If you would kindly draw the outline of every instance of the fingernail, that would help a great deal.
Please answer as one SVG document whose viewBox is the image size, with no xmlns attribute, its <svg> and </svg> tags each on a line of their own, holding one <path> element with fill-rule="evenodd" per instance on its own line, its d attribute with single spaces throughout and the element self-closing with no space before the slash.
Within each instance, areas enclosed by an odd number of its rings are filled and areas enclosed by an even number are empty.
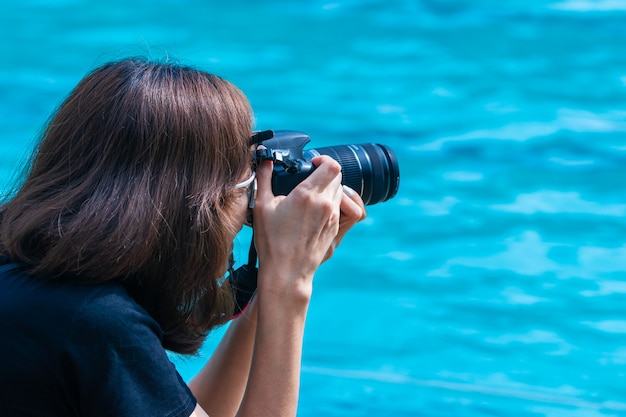
<svg viewBox="0 0 626 417">
<path fill-rule="evenodd" d="M 346 194 L 351 197 L 355 195 L 357 193 L 354 190 L 349 187 L 345 185 L 343 185 L 343 189 Z"/>
</svg>

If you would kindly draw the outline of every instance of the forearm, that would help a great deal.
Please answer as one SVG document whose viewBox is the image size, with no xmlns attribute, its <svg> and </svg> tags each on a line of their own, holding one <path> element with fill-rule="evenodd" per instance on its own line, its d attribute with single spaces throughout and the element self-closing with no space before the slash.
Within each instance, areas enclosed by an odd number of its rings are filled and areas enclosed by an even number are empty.
<svg viewBox="0 0 626 417">
<path fill-rule="evenodd" d="M 200 406 L 210 417 L 233 416 L 245 417 L 252 416 L 290 417 L 296 415 L 299 390 L 302 346 L 306 314 L 311 293 L 310 280 L 300 288 L 279 293 L 281 285 L 260 290 L 253 302 L 240 318 L 232 323 L 210 360 L 189 385 Z"/>
<path fill-rule="evenodd" d="M 240 406 L 247 384 L 256 330 L 258 305 L 254 299 L 243 314 L 232 322 L 223 338 L 210 359 L 204 367 L 189 384 L 189 386 L 201 407 L 212 417 L 231 416 L 235 415 Z"/>
<path fill-rule="evenodd" d="M 238 415 L 240 417 L 261 417 L 266 416 L 270 417 L 296 416 L 299 391 L 302 348 L 306 314 L 310 297 L 310 290 L 300 291 L 294 296 L 294 292 L 277 294 L 271 288 L 264 292 L 261 288 L 257 296 L 259 305 L 257 330 L 248 385 Z"/>
</svg>

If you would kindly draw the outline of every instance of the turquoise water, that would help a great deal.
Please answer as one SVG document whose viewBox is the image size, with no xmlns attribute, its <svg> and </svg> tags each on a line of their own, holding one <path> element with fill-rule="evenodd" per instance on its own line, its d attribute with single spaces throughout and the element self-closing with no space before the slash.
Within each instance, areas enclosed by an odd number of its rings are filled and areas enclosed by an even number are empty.
<svg viewBox="0 0 626 417">
<path fill-rule="evenodd" d="M 624 181 L 626 169 L 626 0 L 503 1 L 479 0 L 381 1 L 167 1 L 26 1 L 5 3 L 0 18 L 0 133 L 0 186 L 9 188 L 37 133 L 52 110 L 87 70 L 109 59 L 129 55 L 168 56 L 225 76 L 246 91 L 256 111 L 258 128 L 300 129 L 311 134 L 314 146 L 368 142 L 386 143 L 396 151 L 401 165 L 401 189 L 395 199 L 369 208 L 369 218 L 348 236 L 333 259 L 319 271 L 305 339 L 300 416 L 545 416 L 602 417 L 626 415 L 626 202 Z M 218 340 L 218 331 L 196 359 L 173 358 L 185 378 L 191 378 Z M 236 243 L 242 254 L 247 250 L 247 230 Z"/>
</svg>

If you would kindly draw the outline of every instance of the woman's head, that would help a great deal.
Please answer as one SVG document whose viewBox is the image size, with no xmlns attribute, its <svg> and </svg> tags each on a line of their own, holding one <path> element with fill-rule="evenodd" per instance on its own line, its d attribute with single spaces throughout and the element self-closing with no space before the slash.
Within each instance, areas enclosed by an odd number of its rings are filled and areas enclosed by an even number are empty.
<svg viewBox="0 0 626 417">
<path fill-rule="evenodd" d="M 139 302 L 160 322 L 165 332 L 166 347 L 179 351 L 194 351 L 208 328 L 225 321 L 222 315 L 229 308 L 230 290 L 220 286 L 220 277 L 225 273 L 233 239 L 241 226 L 240 216 L 236 215 L 240 193 L 234 186 L 250 173 L 251 158 L 249 148 L 252 114 L 245 96 L 234 86 L 221 78 L 188 67 L 129 59 L 101 66 L 84 78 L 59 108 L 45 130 L 29 174 L 18 193 L 3 207 L 0 234 L 2 251 L 36 272 L 52 277 L 92 283 L 116 280 L 123 282 Z"/>
</svg>

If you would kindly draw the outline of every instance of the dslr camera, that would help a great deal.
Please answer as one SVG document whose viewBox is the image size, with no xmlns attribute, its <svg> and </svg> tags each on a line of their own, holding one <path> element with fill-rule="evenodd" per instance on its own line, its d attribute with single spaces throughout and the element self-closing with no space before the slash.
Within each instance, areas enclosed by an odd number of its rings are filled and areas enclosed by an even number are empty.
<svg viewBox="0 0 626 417">
<path fill-rule="evenodd" d="M 304 148 L 311 140 L 305 132 L 282 130 L 268 130 L 254 133 L 252 141 L 264 147 L 256 150 L 254 156 L 256 163 L 266 160 L 272 160 L 274 164 L 272 179 L 272 188 L 275 195 L 286 195 L 313 172 L 315 167 L 311 162 L 312 158 L 319 155 L 327 155 L 333 158 L 342 166 L 342 183 L 356 191 L 361 197 L 365 205 L 371 205 L 388 200 L 396 195 L 399 187 L 399 167 L 396 156 L 388 146 L 373 143 L 341 145 L 304 150 Z"/>
</svg>

